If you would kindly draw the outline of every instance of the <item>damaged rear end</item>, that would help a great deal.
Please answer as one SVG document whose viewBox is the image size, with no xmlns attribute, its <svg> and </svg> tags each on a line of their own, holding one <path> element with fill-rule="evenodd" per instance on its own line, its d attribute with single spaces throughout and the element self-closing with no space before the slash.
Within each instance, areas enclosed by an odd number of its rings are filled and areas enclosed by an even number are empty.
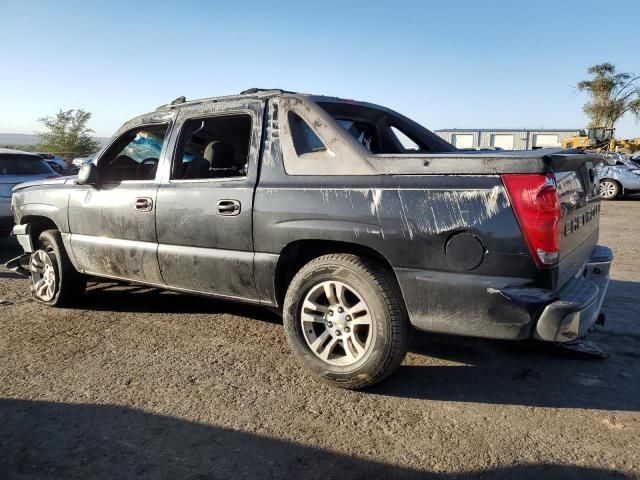
<svg viewBox="0 0 640 480">
<path fill-rule="evenodd" d="M 534 339 L 556 342 L 567 342 L 583 337 L 601 317 L 600 310 L 608 286 L 610 265 L 613 257 L 611 250 L 598 244 L 600 204 L 594 165 L 598 159 L 588 155 L 559 153 L 547 156 L 548 172 L 537 174 L 521 174 L 513 173 L 500 175 L 510 198 L 513 210 L 538 272 L 535 288 L 523 287 L 509 287 L 500 292 L 515 302 L 527 305 L 536 304 L 538 314 L 533 332 Z"/>
</svg>

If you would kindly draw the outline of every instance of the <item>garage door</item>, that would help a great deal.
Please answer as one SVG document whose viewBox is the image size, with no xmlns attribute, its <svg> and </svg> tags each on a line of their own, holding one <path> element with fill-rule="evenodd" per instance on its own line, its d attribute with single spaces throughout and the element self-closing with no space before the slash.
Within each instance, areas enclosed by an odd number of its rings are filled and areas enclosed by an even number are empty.
<svg viewBox="0 0 640 480">
<path fill-rule="evenodd" d="M 452 139 L 453 145 L 459 148 L 473 148 L 474 140 L 474 134 L 454 134 Z"/>
<path fill-rule="evenodd" d="M 557 134 L 535 134 L 534 137 L 533 147 L 538 148 L 559 147 L 560 145 L 559 138 Z"/>
<path fill-rule="evenodd" d="M 491 146 L 501 148 L 505 150 L 513 150 L 514 146 L 514 136 L 510 134 L 492 134 L 491 137 Z"/>
</svg>

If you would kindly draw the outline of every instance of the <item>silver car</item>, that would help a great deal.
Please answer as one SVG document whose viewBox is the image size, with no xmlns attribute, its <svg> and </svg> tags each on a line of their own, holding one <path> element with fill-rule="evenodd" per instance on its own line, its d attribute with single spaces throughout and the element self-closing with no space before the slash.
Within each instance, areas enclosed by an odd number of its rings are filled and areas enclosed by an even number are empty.
<svg viewBox="0 0 640 480">
<path fill-rule="evenodd" d="M 11 208 L 11 204 L 12 190 L 15 185 L 29 181 L 47 178 L 60 177 L 46 162 L 41 156 L 23 151 L 0 148 L 0 236 L 5 236 L 9 234 L 14 224 Z"/>
<path fill-rule="evenodd" d="M 640 165 L 633 160 L 624 155 L 615 153 L 605 155 L 603 163 L 596 167 L 597 174 L 600 180 L 600 193 L 602 198 L 606 200 L 610 200 L 620 196 L 640 192 Z"/>
</svg>

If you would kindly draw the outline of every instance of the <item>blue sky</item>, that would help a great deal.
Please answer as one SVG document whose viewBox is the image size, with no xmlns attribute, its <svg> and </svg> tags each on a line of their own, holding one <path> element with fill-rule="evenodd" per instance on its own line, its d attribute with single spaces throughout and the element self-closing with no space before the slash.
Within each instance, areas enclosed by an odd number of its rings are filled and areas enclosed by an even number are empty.
<svg viewBox="0 0 640 480">
<path fill-rule="evenodd" d="M 182 95 L 193 98 L 235 93 L 252 86 L 273 87 L 366 100 L 392 107 L 432 129 L 455 127 L 583 127 L 587 122 L 580 109 L 587 98 L 573 88 L 592 64 L 609 61 L 623 71 L 640 73 L 640 3 L 636 0 L 611 2 L 593 1 L 394 1 L 242 2 L 172 1 L 111 1 L 107 2 L 0 0 L 0 64 L 0 132 L 31 133 L 39 128 L 37 118 L 55 113 L 59 109 L 84 108 L 94 114 L 90 124 L 99 136 L 110 136 L 125 120 Z M 640 136 L 640 124 L 628 116 L 618 124 L 618 136 Z"/>
</svg>

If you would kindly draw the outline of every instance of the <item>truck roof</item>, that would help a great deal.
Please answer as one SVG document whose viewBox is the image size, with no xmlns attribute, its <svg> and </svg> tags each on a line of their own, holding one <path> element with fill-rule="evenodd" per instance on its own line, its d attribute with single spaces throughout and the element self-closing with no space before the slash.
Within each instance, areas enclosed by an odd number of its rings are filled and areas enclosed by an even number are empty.
<svg viewBox="0 0 640 480">
<path fill-rule="evenodd" d="M 190 100 L 188 100 L 183 96 L 177 98 L 167 104 L 159 106 L 156 110 L 166 110 L 178 107 L 194 105 L 200 103 L 234 99 L 253 98 L 267 98 L 277 96 L 283 94 L 292 94 L 309 96 L 309 94 L 301 94 L 297 92 L 282 90 L 284 89 L 276 89 L 251 88 L 241 92 L 238 94 L 212 97 Z"/>
<path fill-rule="evenodd" d="M 290 91 L 276 88 L 271 89 L 257 88 L 250 88 L 237 94 L 202 98 L 200 99 L 188 100 L 183 95 L 166 104 L 157 107 L 155 111 L 165 111 L 188 106 L 196 105 L 201 103 L 222 101 L 227 100 L 239 100 L 247 98 L 270 98 L 285 94 L 306 97 L 316 101 L 335 102 L 346 102 L 383 110 L 390 110 L 383 106 L 364 101 L 349 99 L 328 95 L 323 95 Z"/>
</svg>

